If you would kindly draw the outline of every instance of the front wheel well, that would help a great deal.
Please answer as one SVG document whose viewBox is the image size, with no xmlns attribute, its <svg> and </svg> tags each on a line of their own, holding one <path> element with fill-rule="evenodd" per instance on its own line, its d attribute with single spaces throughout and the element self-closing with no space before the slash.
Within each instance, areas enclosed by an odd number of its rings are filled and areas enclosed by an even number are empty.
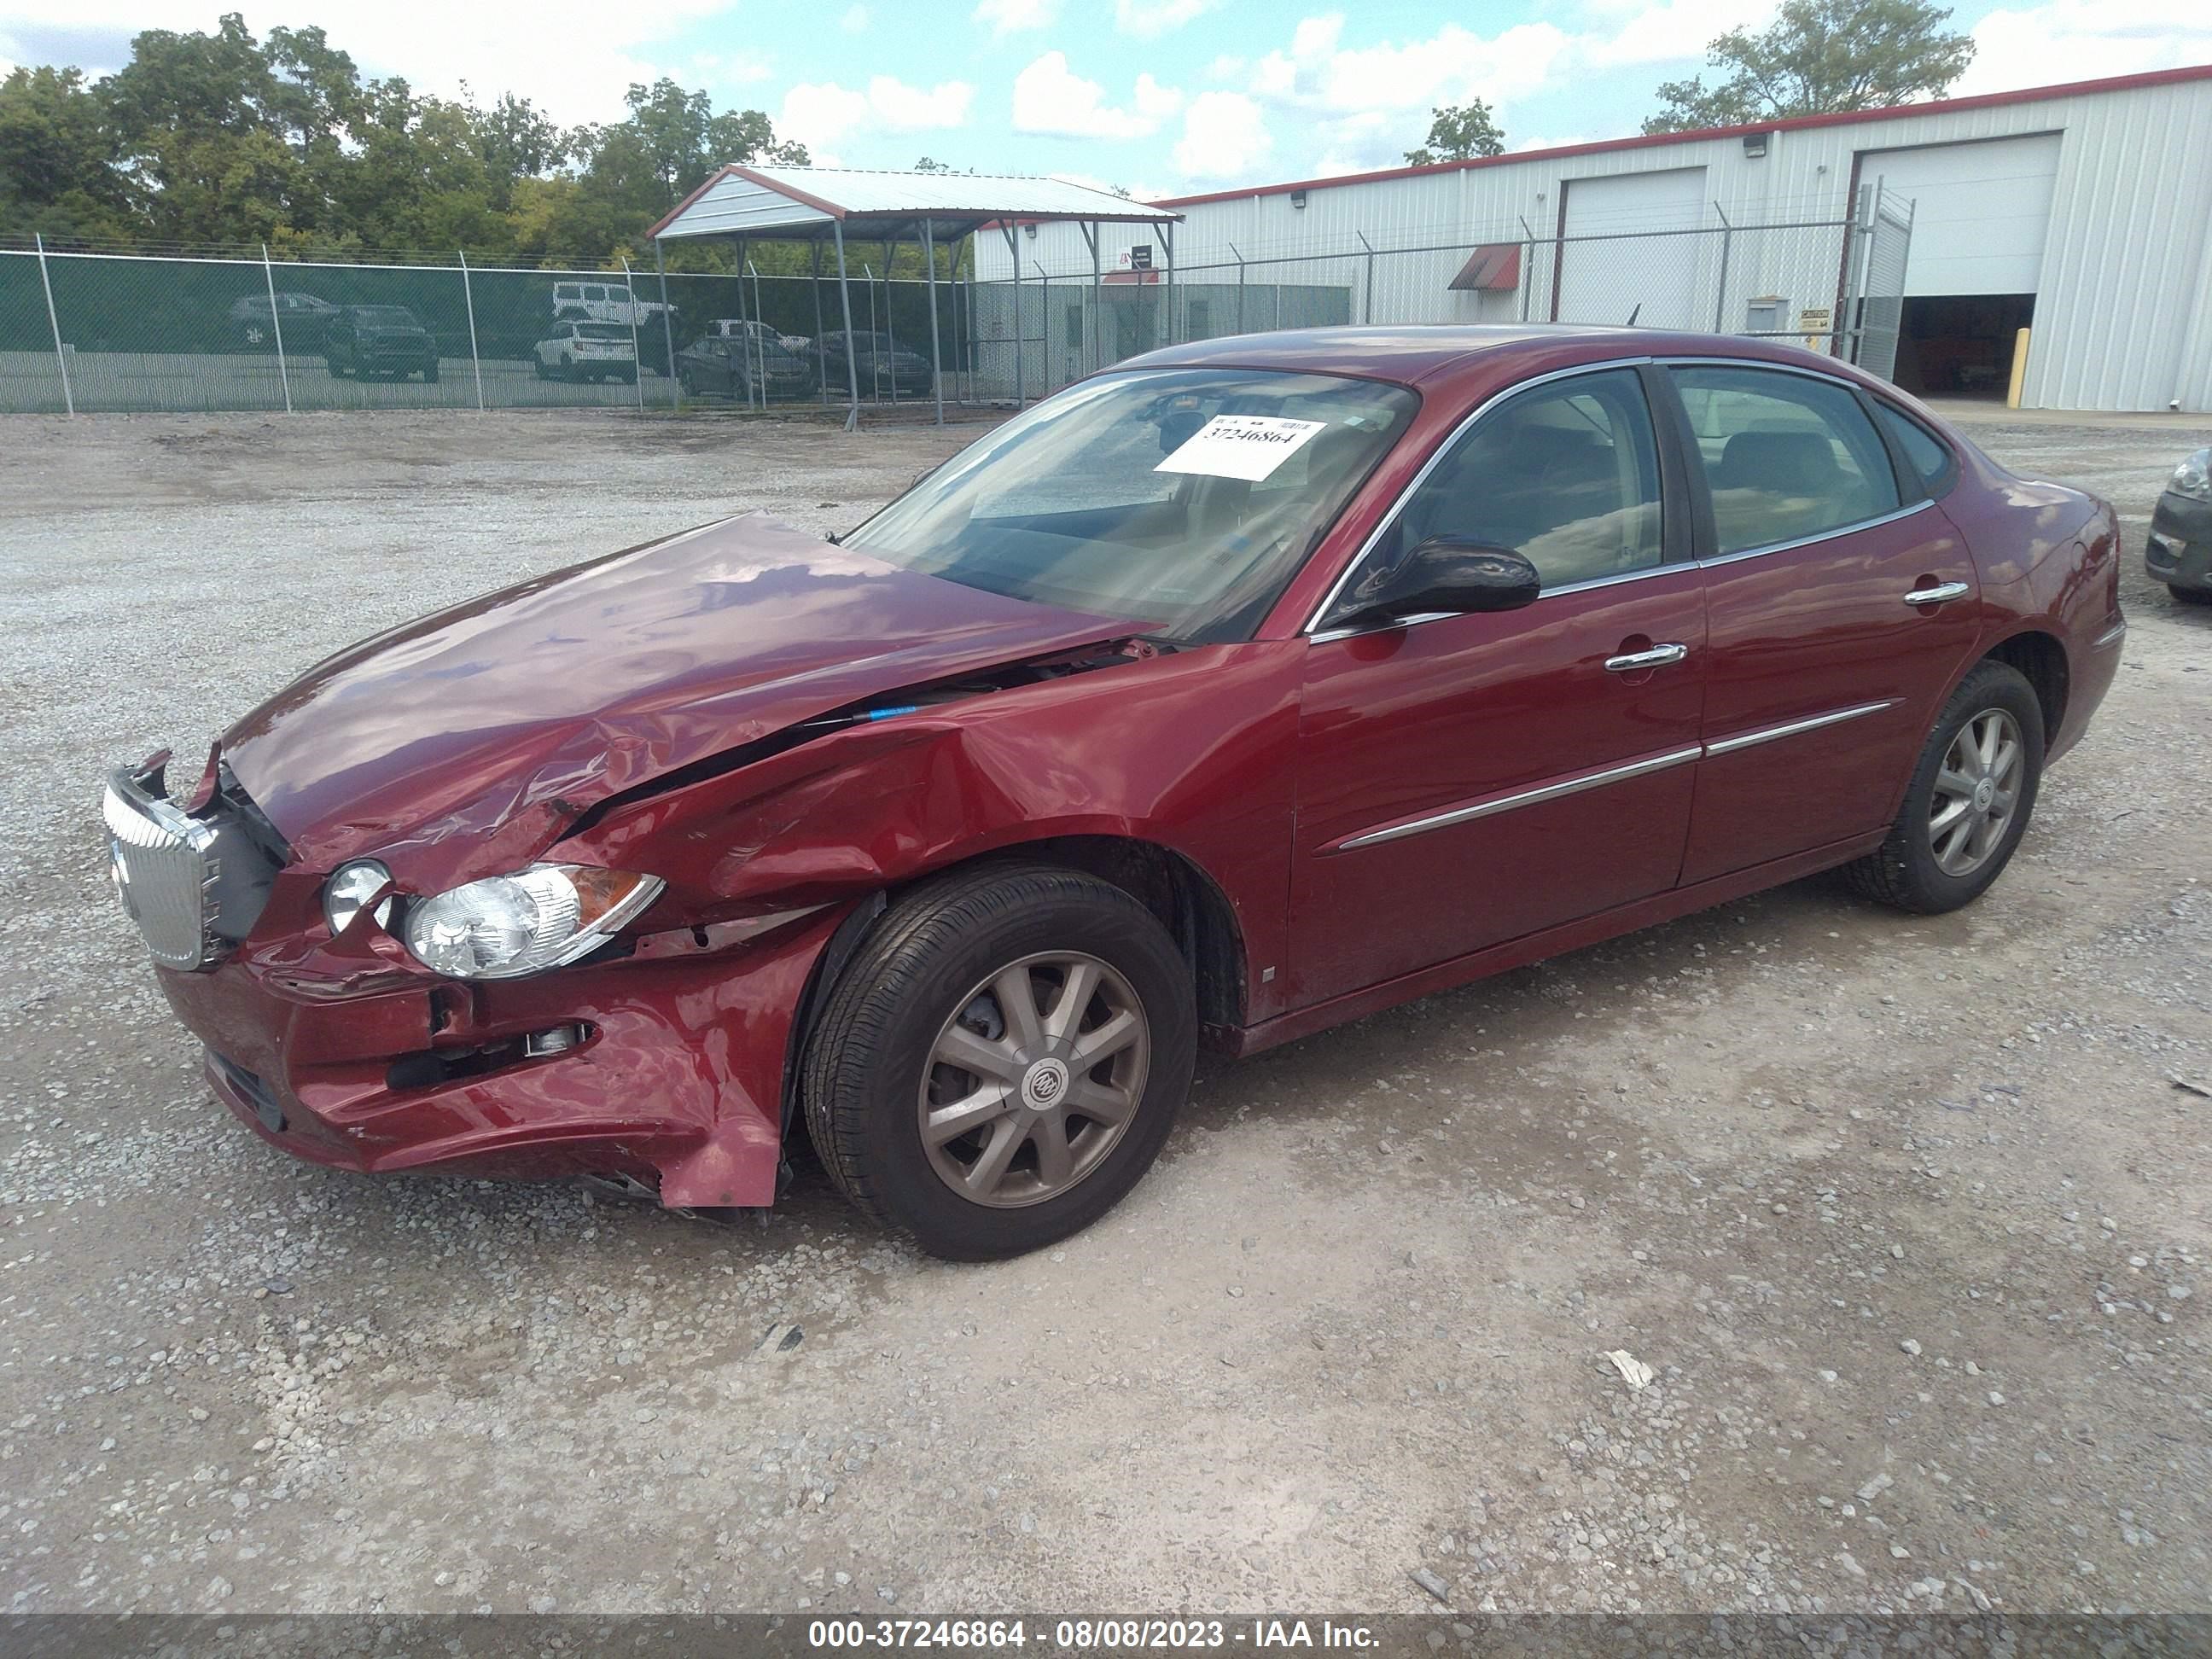
<svg viewBox="0 0 2212 1659">
<path fill-rule="evenodd" d="M 1110 836 L 1067 836 L 1027 842 L 930 871 L 915 882 L 991 862 L 1058 865 L 1083 872 L 1126 890 L 1147 907 L 1174 939 L 1192 971 L 1201 1029 L 1233 1030 L 1243 1025 L 1246 1000 L 1244 944 L 1233 907 L 1218 884 L 1194 861 L 1157 843 Z M 782 1092 L 782 1123 L 787 1134 L 798 1117 L 798 1080 L 803 1055 L 822 1009 L 866 936 L 910 880 L 891 890 L 878 890 L 854 907 L 824 946 L 809 976 L 789 1035 Z"/>
<path fill-rule="evenodd" d="M 2066 709 L 2069 687 L 2069 666 L 2063 647 L 2053 635 L 2039 631 L 2028 631 L 2007 638 L 1984 653 L 1984 659 L 2004 662 L 2021 673 L 2034 690 L 2044 720 L 2046 742 L 2055 737 Z"/>
<path fill-rule="evenodd" d="M 1021 843 L 972 861 L 992 860 L 1054 864 L 1079 870 L 1124 890 L 1146 905 L 1174 938 L 1191 969 L 1196 989 L 1198 1018 L 1202 1027 L 1236 1028 L 1243 1024 L 1245 1004 L 1245 956 L 1241 931 L 1230 900 L 1209 875 L 1188 858 L 1157 843 L 1127 837 L 1080 835 L 1046 838 Z"/>
</svg>

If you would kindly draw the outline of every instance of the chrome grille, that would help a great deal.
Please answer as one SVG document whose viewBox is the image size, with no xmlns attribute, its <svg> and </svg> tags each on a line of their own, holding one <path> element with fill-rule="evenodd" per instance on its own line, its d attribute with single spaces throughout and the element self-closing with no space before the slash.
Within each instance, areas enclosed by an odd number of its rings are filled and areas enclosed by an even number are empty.
<svg viewBox="0 0 2212 1659">
<path fill-rule="evenodd" d="M 156 792 L 159 773 L 142 778 L 125 769 L 111 775 L 104 797 L 103 817 L 110 836 L 111 874 L 125 908 L 137 924 L 153 957 L 166 966 L 190 971 L 210 965 L 227 947 L 213 933 L 213 888 L 222 866 L 213 853 L 216 827 L 191 817 Z"/>
</svg>

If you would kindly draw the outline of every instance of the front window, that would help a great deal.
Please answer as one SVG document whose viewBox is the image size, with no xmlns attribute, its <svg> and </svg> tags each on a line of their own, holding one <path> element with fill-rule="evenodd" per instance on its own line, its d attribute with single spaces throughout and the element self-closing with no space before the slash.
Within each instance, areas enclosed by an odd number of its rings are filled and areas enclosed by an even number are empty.
<svg viewBox="0 0 2212 1659">
<path fill-rule="evenodd" d="M 1109 374 L 1075 386 L 995 429 L 843 539 L 846 544 L 902 566 L 1008 597 L 1146 622 L 1154 631 L 1187 641 L 1247 637 L 1370 469 L 1407 427 L 1419 400 L 1404 388 L 1337 376 L 1207 368 Z"/>
<path fill-rule="evenodd" d="M 1548 589 L 1655 568 L 1662 562 L 1662 499 L 1657 447 L 1643 385 L 1633 369 L 1609 369 L 1577 375 L 1521 393 L 1487 414 L 1446 453 L 1412 495 L 1370 559 L 1369 581 L 1395 568 L 1401 556 L 1430 537 L 1461 538 L 1510 548 L 1530 559 Z"/>
</svg>

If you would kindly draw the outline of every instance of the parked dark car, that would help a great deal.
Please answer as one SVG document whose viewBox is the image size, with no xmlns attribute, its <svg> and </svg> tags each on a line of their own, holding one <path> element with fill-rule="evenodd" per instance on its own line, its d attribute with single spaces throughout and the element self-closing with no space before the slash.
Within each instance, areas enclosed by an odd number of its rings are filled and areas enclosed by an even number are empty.
<svg viewBox="0 0 2212 1659">
<path fill-rule="evenodd" d="M 236 343 L 251 348 L 274 349 L 278 343 L 279 325 L 285 349 L 305 356 L 319 350 L 329 324 L 342 308 L 315 295 L 296 291 L 277 290 L 273 308 L 267 295 L 247 295 L 232 303 L 228 313 L 228 330 Z"/>
<path fill-rule="evenodd" d="M 439 380 L 439 359 L 434 336 L 410 310 L 397 306 L 369 305 L 346 307 L 330 322 L 320 346 L 330 374 L 334 377 L 404 379 L 419 372 L 427 384 Z"/>
<path fill-rule="evenodd" d="M 223 1102 L 274 1146 L 343 1169 L 613 1177 L 677 1207 L 768 1205 L 802 1121 L 833 1181 L 866 1213 L 951 1258 L 999 1257 L 1056 1240 L 1103 1214 L 1151 1164 L 1189 1086 L 1198 1043 L 1245 1054 L 1457 984 L 1838 866 L 1858 892 L 1913 913 L 1953 910 L 1994 882 L 2027 830 L 2044 767 L 2079 740 L 2115 673 L 2123 638 L 2117 517 L 2090 495 L 2008 473 L 1922 404 L 1836 361 L 1767 342 L 1664 332 L 1502 327 L 1322 331 L 1211 340 L 1128 361 L 1002 423 L 839 539 L 742 516 L 574 567 L 387 632 L 321 663 L 226 732 L 181 805 L 166 795 L 163 754 L 113 776 L 104 803 L 115 880 Z"/>
<path fill-rule="evenodd" d="M 2154 579 L 2165 582 L 2175 599 L 2189 604 L 2212 605 L 2212 448 L 2201 448 L 2184 459 L 2171 476 L 2155 507 L 2146 549 L 2146 569 Z"/>
<path fill-rule="evenodd" d="M 807 395 L 815 390 L 816 369 L 807 360 L 780 345 L 758 338 L 709 337 L 695 342 L 677 354 L 677 375 L 684 391 L 694 396 L 722 398 L 751 402 L 757 398 L 786 398 Z"/>
<path fill-rule="evenodd" d="M 840 331 L 822 335 L 811 343 L 810 356 L 833 393 L 851 385 L 847 359 L 851 356 L 860 395 L 866 397 L 926 397 L 933 390 L 933 376 L 928 357 L 908 348 L 897 346 L 889 333 L 857 331 L 851 335 Z"/>
</svg>

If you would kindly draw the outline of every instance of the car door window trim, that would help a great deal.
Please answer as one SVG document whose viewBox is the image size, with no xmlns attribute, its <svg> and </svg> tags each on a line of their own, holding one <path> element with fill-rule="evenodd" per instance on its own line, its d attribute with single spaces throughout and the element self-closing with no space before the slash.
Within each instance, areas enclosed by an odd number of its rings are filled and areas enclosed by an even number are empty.
<svg viewBox="0 0 2212 1659">
<path fill-rule="evenodd" d="M 1299 630 L 1316 643 L 1391 627 L 1408 627 L 1455 613 L 1434 613 L 1352 629 L 1319 629 L 1322 618 L 1328 615 L 1344 590 L 1395 523 L 1413 495 L 1452 453 L 1472 427 L 1499 404 L 1531 389 L 1565 379 L 1620 368 L 1634 369 L 1655 361 L 1649 354 L 1576 365 L 1517 381 L 1492 395 L 1455 424 L 1401 490 Z M 1623 574 L 1631 578 L 1685 568 L 1682 564 L 1662 564 L 1649 570 Z M 1651 411 L 1655 442 L 1659 442 L 1657 411 Z M 1567 589 L 1545 589 L 1546 594 Z M 1568 584 L 1576 588 L 1594 584 Z"/>
<path fill-rule="evenodd" d="M 1869 519 L 1825 530 L 1816 534 L 1723 554 L 1705 556 L 1695 561 L 1700 567 L 1710 568 L 1807 547 L 1908 518 L 1935 506 L 1933 501 L 1924 498 L 1910 506 Z"/>
</svg>

